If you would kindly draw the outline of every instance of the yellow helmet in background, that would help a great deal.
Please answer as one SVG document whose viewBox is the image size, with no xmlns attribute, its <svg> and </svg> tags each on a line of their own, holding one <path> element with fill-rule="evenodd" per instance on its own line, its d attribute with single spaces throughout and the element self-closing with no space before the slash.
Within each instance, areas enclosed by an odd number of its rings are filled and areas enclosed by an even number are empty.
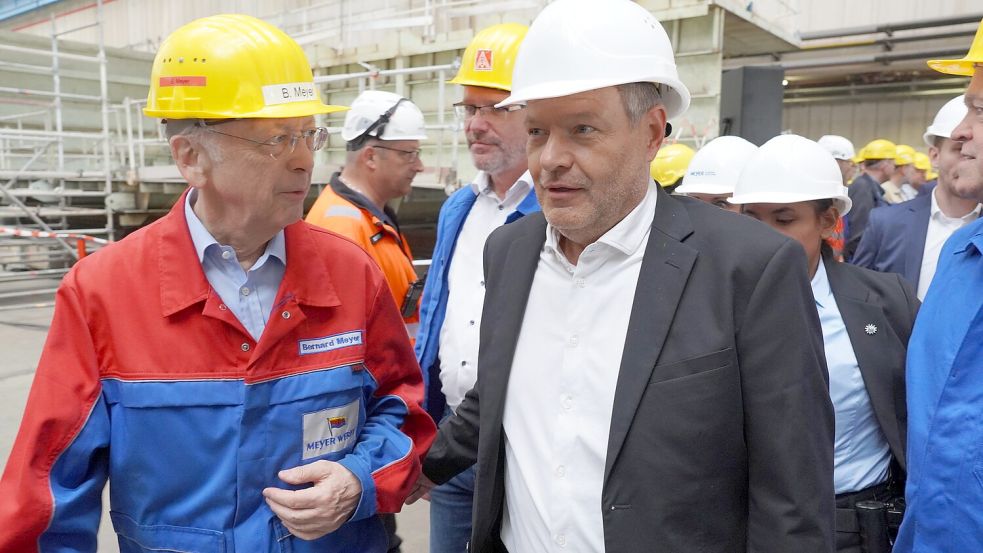
<svg viewBox="0 0 983 553">
<path fill-rule="evenodd" d="M 860 162 L 870 160 L 876 160 L 889 159 L 894 160 L 897 156 L 897 146 L 892 142 L 885 139 L 875 139 L 862 148 L 855 159 L 855 161 Z"/>
<path fill-rule="evenodd" d="M 478 32 L 464 51 L 458 73 L 449 83 L 468 86 L 476 86 L 511 91 L 513 68 L 519 48 L 528 30 L 527 26 L 515 23 L 504 23 L 488 27 Z"/>
<path fill-rule="evenodd" d="M 938 72 L 946 74 L 965 76 L 973 76 L 975 71 L 974 64 L 983 64 L 983 22 L 982 20 L 968 52 L 964 58 L 957 60 L 931 60 L 927 62 L 929 67 Z"/>
<path fill-rule="evenodd" d="M 675 185 L 684 176 L 691 161 L 695 154 L 694 150 L 687 145 L 676 143 L 660 148 L 650 167 L 650 175 L 664 188 Z"/>
<path fill-rule="evenodd" d="M 338 112 L 348 108 L 323 104 L 320 99 L 309 62 L 299 44 L 275 26 L 250 16 L 230 14 L 200 18 L 177 29 L 162 43 L 153 63 L 150 89 L 144 113 L 148 118 L 177 119 L 288 118 Z"/>
<path fill-rule="evenodd" d="M 895 164 L 898 166 L 908 165 L 914 163 L 916 151 L 913 147 L 902 144 L 896 145 Z"/>
<path fill-rule="evenodd" d="M 935 180 L 939 175 L 933 170 L 929 156 L 921 152 L 916 152 L 914 155 L 914 165 L 916 169 L 924 171 L 926 180 Z"/>
</svg>

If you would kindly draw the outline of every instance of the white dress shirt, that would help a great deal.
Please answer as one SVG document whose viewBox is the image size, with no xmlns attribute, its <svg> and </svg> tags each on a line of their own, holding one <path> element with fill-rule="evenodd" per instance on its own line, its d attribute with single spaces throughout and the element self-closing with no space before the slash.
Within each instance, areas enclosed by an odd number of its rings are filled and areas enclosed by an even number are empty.
<svg viewBox="0 0 983 553">
<path fill-rule="evenodd" d="M 478 173 L 471 186 L 477 197 L 463 224 L 455 246 L 448 271 L 448 298 L 445 317 L 439 336 L 439 351 L 441 388 L 449 407 L 455 410 L 476 381 L 479 331 L 484 297 L 483 254 L 485 242 L 491 232 L 504 224 L 508 215 L 514 212 L 533 187 L 530 172 L 526 172 L 510 187 L 503 200 L 497 196 L 486 172 Z"/>
<path fill-rule="evenodd" d="M 957 230 L 975 220 L 979 217 L 981 207 L 978 203 L 973 211 L 961 217 L 953 218 L 946 216 L 941 210 L 936 199 L 937 187 L 931 193 L 931 212 L 924 247 L 917 294 L 918 300 L 924 300 L 930 284 L 935 274 L 941 249 L 948 238 Z"/>
<path fill-rule="evenodd" d="M 821 324 L 829 376 L 830 397 L 835 412 L 834 465 L 834 489 L 836 494 L 859 491 L 887 480 L 891 457 L 890 448 L 876 418 L 850 338 L 830 287 L 824 263 L 821 259 L 817 271 L 811 282 L 813 292 Z"/>
<path fill-rule="evenodd" d="M 572 265 L 558 248 L 558 234 L 550 225 L 533 280 L 511 370 L 503 416 L 505 439 L 505 502 L 501 538 L 510 553 L 604 552 L 601 496 L 614 397 L 637 280 L 655 212 L 657 193 L 650 187 L 643 201 L 625 218 L 582 252 L 576 265 Z"/>
</svg>

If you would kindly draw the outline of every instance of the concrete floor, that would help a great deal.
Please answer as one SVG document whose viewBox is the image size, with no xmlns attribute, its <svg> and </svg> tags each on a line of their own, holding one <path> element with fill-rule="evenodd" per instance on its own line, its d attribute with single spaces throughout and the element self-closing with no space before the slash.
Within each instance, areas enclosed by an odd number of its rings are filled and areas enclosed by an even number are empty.
<svg viewBox="0 0 983 553">
<path fill-rule="evenodd" d="M 19 426 L 33 376 L 48 330 L 53 313 L 53 307 L 37 307 L 4 311 L 4 305 L 0 305 L 0 394 L 0 472 L 5 465 Z M 402 551 L 406 553 L 424 553 L 428 551 L 429 511 L 428 503 L 422 501 L 405 508 L 397 517 L 399 533 L 404 539 Z M 104 499 L 104 514 L 99 536 L 99 553 L 119 553 L 115 536 L 108 522 L 108 499 Z M 13 285 L 0 283 L 0 291 L 14 290 Z M 38 303 L 50 302 L 50 296 L 34 298 Z"/>
</svg>

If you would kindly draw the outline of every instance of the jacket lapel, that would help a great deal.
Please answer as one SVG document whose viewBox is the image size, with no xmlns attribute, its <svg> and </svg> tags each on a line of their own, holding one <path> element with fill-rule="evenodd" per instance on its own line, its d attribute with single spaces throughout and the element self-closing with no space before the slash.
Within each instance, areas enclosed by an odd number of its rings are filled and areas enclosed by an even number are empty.
<svg viewBox="0 0 983 553">
<path fill-rule="evenodd" d="M 899 230 L 907 231 L 910 240 L 905 252 L 904 276 L 917 288 L 920 275 L 929 220 L 931 212 L 931 194 L 910 201 L 903 226 L 899 226 Z"/>
<path fill-rule="evenodd" d="M 842 264 L 826 259 L 825 263 L 831 288 L 852 345 L 876 418 L 898 459 L 903 459 L 903 446 L 897 421 L 892 368 L 904 363 L 904 356 L 891 356 L 897 349 L 884 342 L 890 338 L 889 323 L 882 307 L 869 301 L 870 292 L 862 283 L 856 280 Z M 868 334 L 868 325 L 873 325 L 870 330 Z"/>
<path fill-rule="evenodd" d="M 660 190 L 653 224 L 644 255 L 635 292 L 615 395 L 605 469 L 605 482 L 623 445 L 634 416 L 660 354 L 698 252 L 682 242 L 693 232 L 689 215 L 681 203 Z"/>
<path fill-rule="evenodd" d="M 482 349 L 485 356 L 479 357 L 481 366 L 494 367 L 495 377 L 487 380 L 480 391 L 482 411 L 490 410 L 491 420 L 496 421 L 493 429 L 500 430 L 504 409 L 504 403 L 509 377 L 529 295 L 546 235 L 546 219 L 540 214 L 534 214 L 530 230 L 511 242 L 505 257 L 498 270 L 500 275 L 508 276 L 500 282 L 489 282 L 490 286 L 500 287 L 508 292 L 487 290 L 486 297 L 506 298 L 506 300 L 484 310 L 483 318 L 490 323 L 488 328 L 495 328 L 487 344 L 482 336 Z M 482 328 L 487 325 L 483 319 Z"/>
</svg>

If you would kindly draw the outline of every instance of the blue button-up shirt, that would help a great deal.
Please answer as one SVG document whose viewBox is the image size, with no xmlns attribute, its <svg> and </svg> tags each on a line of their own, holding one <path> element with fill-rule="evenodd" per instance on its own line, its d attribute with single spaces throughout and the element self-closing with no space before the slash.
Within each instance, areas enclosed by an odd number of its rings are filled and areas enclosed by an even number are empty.
<svg viewBox="0 0 983 553">
<path fill-rule="evenodd" d="M 269 241 L 264 252 L 248 271 L 243 270 L 232 247 L 220 244 L 208 231 L 194 212 L 192 207 L 197 198 L 197 191 L 193 190 L 186 196 L 185 213 L 189 230 L 207 281 L 252 337 L 258 342 L 266 325 L 285 271 L 286 261 L 285 239 L 283 229 Z"/>
<path fill-rule="evenodd" d="M 983 223 L 981 219 L 955 232 L 946 243 L 939 258 L 938 269 L 917 318 L 909 344 L 906 375 L 909 413 L 907 512 L 894 552 L 899 553 L 930 551 L 934 553 L 983 552 L 983 254 Z"/>
<path fill-rule="evenodd" d="M 828 366 L 830 394 L 835 413 L 834 468 L 834 489 L 837 494 L 859 491 L 887 480 L 891 457 L 890 448 L 876 418 L 851 341 L 831 289 L 824 263 L 821 259 L 811 283 L 823 333 L 825 354 Z"/>
</svg>

